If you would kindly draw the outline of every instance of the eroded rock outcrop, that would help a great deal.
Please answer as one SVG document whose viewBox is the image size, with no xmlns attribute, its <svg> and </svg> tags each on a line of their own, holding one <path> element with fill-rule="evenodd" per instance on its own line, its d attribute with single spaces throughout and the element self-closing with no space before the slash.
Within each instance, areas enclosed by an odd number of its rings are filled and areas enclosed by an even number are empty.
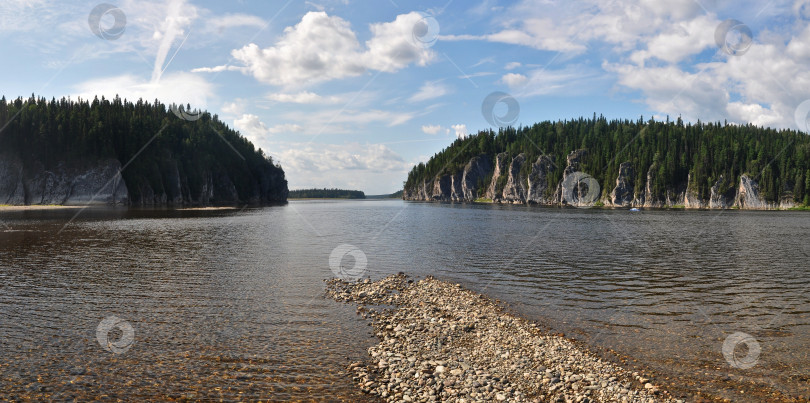
<svg viewBox="0 0 810 403">
<path fill-rule="evenodd" d="M 35 162 L 26 167 L 18 156 L 6 154 L 0 157 L 0 203 L 14 205 L 34 204 L 39 205 L 112 205 L 128 203 L 128 190 L 120 173 L 120 163 L 113 159 L 104 160 L 93 163 L 88 162 L 71 164 L 61 162 L 51 169 Z"/>
<path fill-rule="evenodd" d="M 631 162 L 623 162 L 619 168 L 619 173 L 616 182 L 616 186 L 610 194 L 610 203 L 615 206 L 621 206 L 619 207 L 629 206 L 633 203 L 634 197 L 634 188 L 635 174 Z"/>
<path fill-rule="evenodd" d="M 527 182 L 522 173 L 523 166 L 526 160 L 525 155 L 521 153 L 514 158 L 511 163 L 508 170 L 508 178 L 502 194 L 502 201 L 509 203 L 520 204 L 526 202 L 526 190 Z"/>
<path fill-rule="evenodd" d="M 435 178 L 433 188 L 431 192 L 431 199 L 437 201 L 451 201 L 451 179 L 449 175 L 444 176 L 439 176 Z"/>
<path fill-rule="evenodd" d="M 502 176 L 507 175 L 507 163 L 508 153 L 501 153 L 496 156 L 494 170 L 492 179 L 487 189 L 486 198 L 496 201 L 501 201 L 503 190 L 498 188 L 498 183 L 501 177 Z"/>
<path fill-rule="evenodd" d="M 528 188 L 526 197 L 527 203 L 549 205 L 554 203 L 554 195 L 549 193 L 549 186 L 548 175 L 556 168 L 550 156 L 540 155 L 532 166 L 528 179 Z"/>
<path fill-rule="evenodd" d="M 287 183 L 282 171 L 274 167 L 253 172 L 253 183 L 247 195 L 240 195 L 233 180 L 224 169 L 216 169 L 213 173 L 203 168 L 201 174 L 195 175 L 196 181 L 192 182 L 176 160 L 167 159 L 155 166 L 153 178 L 122 176 L 120 161 L 113 159 L 106 159 L 93 162 L 87 161 L 60 162 L 48 167 L 35 161 L 24 164 L 18 156 L 8 153 L 0 157 L 0 204 L 23 205 L 143 205 L 147 206 L 164 205 L 198 205 L 247 203 L 260 204 L 287 201 Z"/>
<path fill-rule="evenodd" d="M 490 158 L 487 154 L 482 154 L 471 159 L 465 167 L 463 171 L 462 184 L 462 193 L 466 201 L 473 201 L 478 198 L 479 190 L 479 186 L 484 189 L 488 184 L 483 182 L 492 171 L 492 162 Z"/>
<path fill-rule="evenodd" d="M 452 201 L 457 202 L 462 202 L 465 200 L 464 195 L 462 180 L 464 172 L 461 171 L 449 177 L 451 178 L 451 193 L 450 197 Z"/>
<path fill-rule="evenodd" d="M 741 175 L 737 198 L 735 204 L 736 207 L 743 209 L 767 209 L 775 207 L 765 201 L 760 195 L 759 183 L 745 175 Z"/>
<path fill-rule="evenodd" d="M 550 182 L 557 167 L 552 155 L 541 155 L 529 168 L 525 153 L 512 157 L 505 153 L 496 154 L 494 164 L 488 155 L 484 154 L 472 158 L 459 173 L 441 175 L 404 190 L 403 198 L 407 200 L 458 202 L 474 202 L 481 194 L 497 203 L 591 206 L 600 199 L 606 206 L 662 208 L 679 206 L 691 209 L 722 209 L 734 207 L 744 209 L 760 209 L 791 208 L 794 204 L 789 188 L 785 190 L 785 195 L 779 203 L 766 202 L 760 192 L 758 182 L 746 175 L 742 176 L 738 185 L 734 185 L 721 175 L 710 189 L 708 199 L 703 199 L 697 183 L 692 183 L 692 175 L 688 174 L 685 181 L 672 188 L 655 188 L 660 165 L 655 161 L 647 170 L 643 189 L 636 189 L 636 174 L 631 162 L 620 163 L 615 187 L 605 195 L 596 179 L 583 171 L 583 162 L 589 156 L 586 149 L 572 151 L 567 157 L 561 180 L 553 188 Z M 0 188 L 14 188 L 13 175 L 6 166 L 0 166 L 0 172 L 9 172 L 6 182 L 0 182 Z"/>
<path fill-rule="evenodd" d="M 715 182 L 710 189 L 710 197 L 708 203 L 708 207 L 712 209 L 727 209 L 733 206 L 736 196 L 736 189 L 732 188 L 724 191 L 722 190 L 729 188 L 729 182 L 721 175 Z"/>
<path fill-rule="evenodd" d="M 581 149 L 570 152 L 567 158 L 567 165 L 563 173 L 562 180 L 558 186 L 555 196 L 556 203 L 567 205 L 585 206 L 591 204 L 598 199 L 601 192 L 598 182 L 589 175 L 583 172 L 581 167 L 583 159 L 587 154 L 587 150 Z"/>
</svg>

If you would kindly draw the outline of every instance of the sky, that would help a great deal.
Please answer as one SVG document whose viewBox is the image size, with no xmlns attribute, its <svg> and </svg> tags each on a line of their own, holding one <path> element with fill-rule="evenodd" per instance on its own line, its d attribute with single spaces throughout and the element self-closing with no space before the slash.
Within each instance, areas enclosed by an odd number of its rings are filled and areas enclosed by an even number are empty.
<svg viewBox="0 0 810 403">
<path fill-rule="evenodd" d="M 409 170 L 458 138 L 483 130 L 600 115 L 623 119 L 680 117 L 685 121 L 722 121 L 807 131 L 810 91 L 810 0 L 586 0 L 444 1 L 368 0 L 255 1 L 139 0 L 78 1 L 2 0 L 0 7 L 0 93 L 8 98 L 36 96 L 92 99 L 99 96 L 181 103 L 210 111 L 261 148 L 285 169 L 290 188 L 335 187 L 362 190 L 371 195 L 400 190 Z"/>
</svg>

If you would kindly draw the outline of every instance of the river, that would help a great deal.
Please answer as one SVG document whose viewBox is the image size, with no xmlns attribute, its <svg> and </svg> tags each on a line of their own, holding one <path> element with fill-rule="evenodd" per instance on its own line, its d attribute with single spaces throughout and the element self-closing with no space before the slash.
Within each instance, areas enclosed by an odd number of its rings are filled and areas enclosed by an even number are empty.
<svg viewBox="0 0 810 403">
<path fill-rule="evenodd" d="M 325 299 L 323 280 L 342 273 L 378 278 L 399 271 L 418 277 L 432 274 L 505 301 L 513 312 L 538 321 L 609 356 L 682 385 L 685 390 L 747 401 L 751 388 L 770 388 L 794 397 L 810 395 L 810 212 L 797 212 L 567 209 L 510 206 L 365 201 L 294 201 L 282 206 L 226 210 L 98 209 L 0 211 L 0 398 L 83 399 L 105 393 L 111 399 L 267 399 L 362 400 L 344 366 L 360 359 L 374 342 L 370 328 L 352 306 Z"/>
</svg>

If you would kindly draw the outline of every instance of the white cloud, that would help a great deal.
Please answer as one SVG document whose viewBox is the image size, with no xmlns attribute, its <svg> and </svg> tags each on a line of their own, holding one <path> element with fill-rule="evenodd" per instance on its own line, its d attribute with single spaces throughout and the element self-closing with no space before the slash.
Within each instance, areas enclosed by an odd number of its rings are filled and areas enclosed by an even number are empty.
<svg viewBox="0 0 810 403">
<path fill-rule="evenodd" d="M 519 62 L 511 62 L 507 64 L 504 66 L 505 70 L 512 70 L 520 67 L 523 65 Z"/>
<path fill-rule="evenodd" d="M 252 114 L 242 114 L 242 116 L 234 120 L 234 127 L 242 133 L 248 139 L 255 144 L 260 142 L 265 139 L 267 135 L 271 134 L 286 133 L 297 133 L 301 132 L 305 129 L 297 124 L 281 124 L 269 127 L 256 115 Z"/>
<path fill-rule="evenodd" d="M 398 15 L 394 21 L 385 23 L 377 23 L 369 26 L 373 36 L 366 44 L 368 51 L 363 56 L 367 65 L 370 69 L 388 72 L 394 72 L 405 67 L 410 63 L 414 63 L 420 66 L 425 66 L 435 58 L 435 54 L 431 49 L 420 46 L 414 38 L 414 27 L 424 19 L 422 15 L 416 12 Z"/>
<path fill-rule="evenodd" d="M 694 0 L 675 0 L 668 2 L 653 0 L 554 2 L 543 0 L 521 0 L 493 18 L 493 32 L 481 35 L 447 35 L 440 38 L 447 41 L 478 40 L 518 45 L 557 53 L 550 60 L 559 66 L 549 66 L 522 74 L 508 73 L 499 80 L 517 91 L 516 96 L 579 94 L 595 93 L 595 88 L 605 87 L 609 80 L 616 80 L 617 89 L 641 93 L 640 100 L 658 115 L 682 116 L 688 120 L 721 120 L 779 127 L 795 127 L 793 112 L 798 104 L 810 97 L 810 71 L 801 67 L 810 63 L 810 30 L 806 23 L 810 16 L 810 0 L 770 2 L 767 7 L 753 0 L 728 3 L 704 2 L 705 9 Z M 718 14 L 737 15 L 738 19 L 755 22 L 767 17 L 778 23 L 754 30 L 754 41 L 746 54 L 734 58 L 719 51 L 713 57 L 707 50 L 717 51 L 714 36 L 720 21 Z M 585 57 L 602 59 L 601 71 L 591 67 L 591 63 L 568 62 L 585 51 L 594 51 Z M 522 66 L 514 62 L 504 66 L 509 70 Z"/>
<path fill-rule="evenodd" d="M 289 93 L 272 93 L 267 95 L 267 98 L 272 101 L 285 103 L 306 104 L 337 104 L 345 101 L 341 97 L 333 96 L 326 97 L 310 92 L 305 91 L 291 94 Z"/>
<path fill-rule="evenodd" d="M 348 170 L 363 170 L 373 172 L 384 172 L 388 171 L 403 172 L 412 167 L 403 158 L 386 146 L 381 144 L 367 144 L 351 143 L 346 145 L 308 144 L 295 144 L 280 153 L 280 156 L 285 163 L 285 168 L 298 173 L 336 172 Z"/>
<path fill-rule="evenodd" d="M 451 128 L 455 131 L 455 135 L 459 138 L 463 138 L 467 137 L 468 133 L 467 127 L 466 124 L 456 124 L 451 126 Z"/>
<path fill-rule="evenodd" d="M 440 130 L 441 132 L 442 126 L 440 125 L 423 125 L 420 129 L 426 134 L 434 135 L 439 133 Z"/>
<path fill-rule="evenodd" d="M 283 124 L 277 125 L 272 127 L 268 129 L 268 132 L 272 134 L 281 133 L 296 133 L 301 132 L 305 129 L 303 127 L 297 124 Z"/>
<path fill-rule="evenodd" d="M 211 18 L 207 23 L 216 30 L 220 32 L 228 28 L 241 27 L 250 27 L 261 28 L 266 25 L 265 21 L 256 16 L 244 14 L 230 14 Z"/>
<path fill-rule="evenodd" d="M 509 73 L 501 77 L 501 82 L 512 88 L 520 87 L 527 83 L 530 80 L 525 75 L 516 73 Z"/>
<path fill-rule="evenodd" d="M 256 144 L 263 140 L 270 132 L 270 130 L 260 119 L 257 115 L 249 114 L 244 114 L 239 118 L 234 121 L 234 127 L 245 137 L 253 143 Z"/>
<path fill-rule="evenodd" d="M 410 102 L 419 102 L 428 100 L 440 97 L 446 95 L 450 92 L 448 88 L 438 82 L 433 81 L 424 83 L 418 92 L 411 96 L 409 99 Z"/>
<path fill-rule="evenodd" d="M 291 188 L 333 187 L 363 190 L 368 194 L 379 194 L 390 193 L 402 188 L 402 180 L 414 164 L 404 160 L 398 153 L 384 145 L 352 143 L 344 144 L 320 144 L 287 143 L 275 145 L 269 144 L 261 148 L 267 150 L 282 150 L 274 154 L 281 163 Z"/>
<path fill-rule="evenodd" d="M 264 83 L 291 88 L 308 86 L 316 83 L 360 75 L 369 70 L 395 72 L 413 63 L 423 67 L 435 57 L 434 51 L 417 46 L 413 38 L 413 26 L 422 19 L 421 15 L 414 12 L 397 16 L 393 22 L 371 24 L 372 37 L 362 47 L 348 21 L 336 16 L 329 16 L 324 12 L 307 12 L 296 26 L 285 28 L 283 37 L 273 46 L 263 49 L 253 43 L 232 51 L 232 56 L 244 65 L 241 71 Z M 224 66 L 194 69 L 198 72 L 209 72 L 225 70 Z"/>
<path fill-rule="evenodd" d="M 306 133 L 311 134 L 330 133 L 335 134 L 356 132 L 357 129 L 373 123 L 382 123 L 389 127 L 399 126 L 413 119 L 415 114 L 407 112 L 398 112 L 375 109 L 364 110 L 346 109 L 329 109 L 313 112 L 297 110 L 283 114 L 285 120 L 297 122 L 306 122 Z"/>
<path fill-rule="evenodd" d="M 104 96 L 110 99 L 116 95 L 134 101 L 142 98 L 146 101 L 152 101 L 157 99 L 166 104 L 191 104 L 192 108 L 201 109 L 208 109 L 208 100 L 213 94 L 213 86 L 201 77 L 190 73 L 172 73 L 164 75 L 158 82 L 149 81 L 132 75 L 126 75 L 94 79 L 80 83 L 76 86 L 74 95 L 86 99 L 91 99 L 96 96 Z"/>
</svg>

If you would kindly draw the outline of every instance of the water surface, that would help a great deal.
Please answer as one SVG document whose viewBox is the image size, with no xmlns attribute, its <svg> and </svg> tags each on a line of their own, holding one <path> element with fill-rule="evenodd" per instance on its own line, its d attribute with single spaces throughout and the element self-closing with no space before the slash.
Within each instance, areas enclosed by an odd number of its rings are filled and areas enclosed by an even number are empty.
<svg viewBox="0 0 810 403">
<path fill-rule="evenodd" d="M 0 212 L 0 340 L 2 396 L 39 394 L 59 398 L 95 396 L 101 390 L 114 397 L 263 399 L 360 399 L 344 369 L 348 361 L 361 359 L 374 340 L 366 323 L 354 313 L 354 307 L 323 298 L 323 280 L 334 276 L 329 266 L 330 253 L 339 245 L 355 245 L 368 258 L 364 274 L 376 278 L 401 271 L 419 276 L 431 275 L 457 282 L 510 303 L 514 310 L 599 349 L 612 349 L 622 356 L 635 357 L 639 366 L 687 384 L 690 389 L 745 401 L 751 388 L 769 387 L 793 396 L 810 396 L 810 311 L 808 253 L 810 214 L 801 212 L 595 210 L 411 203 L 396 201 L 294 201 L 285 206 L 227 211 L 191 211 L 100 209 L 76 210 Z M 95 339 L 99 321 L 113 315 L 132 324 L 135 342 L 121 355 L 104 350 Z M 736 331 L 751 335 L 761 349 L 751 368 L 735 368 L 723 357 L 723 342 Z M 343 267 L 357 270 L 352 257 L 345 257 Z M 736 349 L 738 359 L 747 355 L 744 348 Z"/>
</svg>

